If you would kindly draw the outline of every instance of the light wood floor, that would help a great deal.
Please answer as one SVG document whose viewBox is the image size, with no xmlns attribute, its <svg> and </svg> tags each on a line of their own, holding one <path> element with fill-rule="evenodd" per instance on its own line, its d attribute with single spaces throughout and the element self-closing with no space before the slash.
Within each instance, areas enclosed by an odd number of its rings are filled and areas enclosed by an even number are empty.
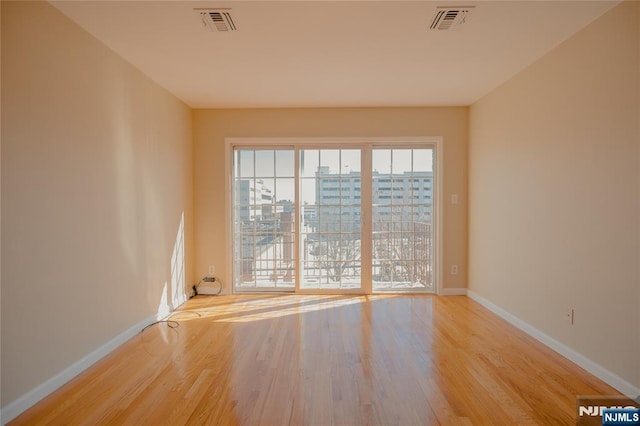
<svg viewBox="0 0 640 426">
<path fill-rule="evenodd" d="M 15 420 L 12 424 L 117 424 L 314 425 L 545 424 L 575 424 L 576 395 L 618 394 L 615 390 L 516 329 L 466 297 L 406 296 L 274 296 L 257 295 L 253 296 L 197 297 L 186 303 L 173 317 L 180 325 L 174 329 L 165 324 L 153 325 Z"/>
</svg>

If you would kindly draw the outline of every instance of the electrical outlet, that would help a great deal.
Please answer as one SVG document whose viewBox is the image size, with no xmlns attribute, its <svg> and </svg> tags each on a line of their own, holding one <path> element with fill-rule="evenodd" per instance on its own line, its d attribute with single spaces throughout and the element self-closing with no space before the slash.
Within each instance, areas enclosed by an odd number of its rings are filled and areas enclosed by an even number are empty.
<svg viewBox="0 0 640 426">
<path fill-rule="evenodd" d="M 210 276 L 214 276 L 215 274 L 215 266 L 213 265 L 209 265 L 208 272 L 208 273 Z"/>
<path fill-rule="evenodd" d="M 451 275 L 457 275 L 458 273 L 458 265 L 455 265 L 455 264 L 451 266 Z"/>
</svg>

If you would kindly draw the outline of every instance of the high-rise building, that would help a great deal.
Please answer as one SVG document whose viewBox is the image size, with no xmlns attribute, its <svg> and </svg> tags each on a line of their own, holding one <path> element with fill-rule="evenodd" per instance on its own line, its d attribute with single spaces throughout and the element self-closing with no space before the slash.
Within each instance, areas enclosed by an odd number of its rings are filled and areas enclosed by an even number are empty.
<svg viewBox="0 0 640 426">
<path fill-rule="evenodd" d="M 347 174 L 330 173 L 329 167 L 319 167 L 316 173 L 316 188 L 315 205 L 304 206 L 303 214 L 306 222 L 320 232 L 343 232 L 356 231 L 360 229 L 361 200 L 361 179 L 360 172 L 351 172 Z M 374 221 L 392 221 L 426 222 L 430 220 L 433 200 L 433 172 L 407 172 L 391 174 L 374 171 L 372 178 L 372 187 L 373 217 Z"/>
</svg>

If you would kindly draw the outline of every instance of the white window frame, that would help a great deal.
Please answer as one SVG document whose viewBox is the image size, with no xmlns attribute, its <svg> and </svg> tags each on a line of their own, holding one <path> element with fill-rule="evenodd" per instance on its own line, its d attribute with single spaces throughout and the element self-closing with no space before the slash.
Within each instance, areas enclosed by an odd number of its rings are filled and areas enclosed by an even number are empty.
<svg viewBox="0 0 640 426">
<path fill-rule="evenodd" d="M 295 148 L 295 168 L 299 169 L 299 149 L 347 148 L 362 149 L 363 157 L 362 161 L 363 167 L 362 174 L 371 173 L 371 154 L 373 148 L 403 149 L 430 147 L 434 150 L 434 166 L 433 175 L 435 182 L 433 187 L 435 242 L 434 241 L 435 294 L 441 294 L 442 290 L 443 269 L 442 265 L 443 223 L 443 136 L 425 136 L 423 137 L 343 137 L 321 138 L 290 137 L 278 138 L 267 137 L 263 138 L 239 138 L 231 137 L 225 138 L 225 173 L 226 207 L 225 211 L 226 231 L 226 282 L 230 283 L 231 291 L 236 294 L 234 282 L 234 254 L 233 215 L 234 203 L 232 187 L 233 183 L 233 153 L 236 146 L 244 149 Z M 370 268 L 362 268 L 362 284 L 360 289 L 345 289 L 341 290 L 325 289 L 300 289 L 300 261 L 296 261 L 296 272 L 295 293 L 304 294 L 373 294 L 372 280 Z M 371 182 L 367 182 L 363 179 L 361 190 L 362 195 L 361 206 L 371 206 Z M 366 249 L 370 257 L 372 243 L 370 238 L 362 238 L 362 249 L 364 255 Z M 371 219 L 363 220 L 362 235 L 371 235 Z M 296 218 L 295 223 L 298 228 L 300 218 L 299 203 L 296 202 L 295 210 Z M 299 253 L 300 237 L 296 229 L 296 257 Z M 295 179 L 296 199 L 299 189 L 299 179 Z M 292 292 L 287 288 L 273 291 Z M 363 208 L 362 215 L 371 213 Z M 409 291 L 397 291 L 404 294 L 413 292 Z"/>
</svg>

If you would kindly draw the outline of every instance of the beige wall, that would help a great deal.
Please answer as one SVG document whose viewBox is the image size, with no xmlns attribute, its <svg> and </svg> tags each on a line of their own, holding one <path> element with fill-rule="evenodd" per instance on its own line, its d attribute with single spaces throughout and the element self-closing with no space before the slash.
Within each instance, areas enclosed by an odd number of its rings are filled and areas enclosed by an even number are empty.
<svg viewBox="0 0 640 426">
<path fill-rule="evenodd" d="M 2 406 L 9 404 L 129 328 L 157 313 L 166 285 L 171 286 L 171 257 L 183 212 L 185 216 L 187 259 L 192 258 L 192 205 L 191 110 L 44 2 L 2 2 L 2 183 L 2 366 Z M 187 263 L 187 286 L 192 286 L 191 266 Z"/>
<path fill-rule="evenodd" d="M 443 228 L 444 237 L 443 258 L 445 272 L 449 272 L 451 264 L 458 264 L 460 268 L 459 276 L 444 274 L 443 286 L 449 288 L 466 287 L 466 225 L 468 108 L 455 108 L 372 108 L 326 109 L 218 110 L 194 110 L 194 200 L 196 229 L 196 274 L 202 276 L 207 273 L 208 265 L 215 264 L 217 275 L 225 279 L 225 291 L 229 292 L 231 272 L 226 269 L 229 261 L 227 249 L 229 237 L 225 223 L 226 202 L 225 171 L 225 137 L 321 137 L 444 136 L 444 189 L 445 201 L 453 192 L 459 195 L 460 203 L 455 206 L 445 202 Z"/>
<path fill-rule="evenodd" d="M 469 180 L 470 184 L 469 288 L 473 291 L 636 386 L 640 386 L 640 320 L 639 231 L 640 139 L 639 126 L 640 34 L 639 3 L 626 2 L 615 8 L 471 107 L 470 116 Z M 566 319 L 567 309 L 575 308 L 575 325 L 571 326 Z"/>
</svg>

